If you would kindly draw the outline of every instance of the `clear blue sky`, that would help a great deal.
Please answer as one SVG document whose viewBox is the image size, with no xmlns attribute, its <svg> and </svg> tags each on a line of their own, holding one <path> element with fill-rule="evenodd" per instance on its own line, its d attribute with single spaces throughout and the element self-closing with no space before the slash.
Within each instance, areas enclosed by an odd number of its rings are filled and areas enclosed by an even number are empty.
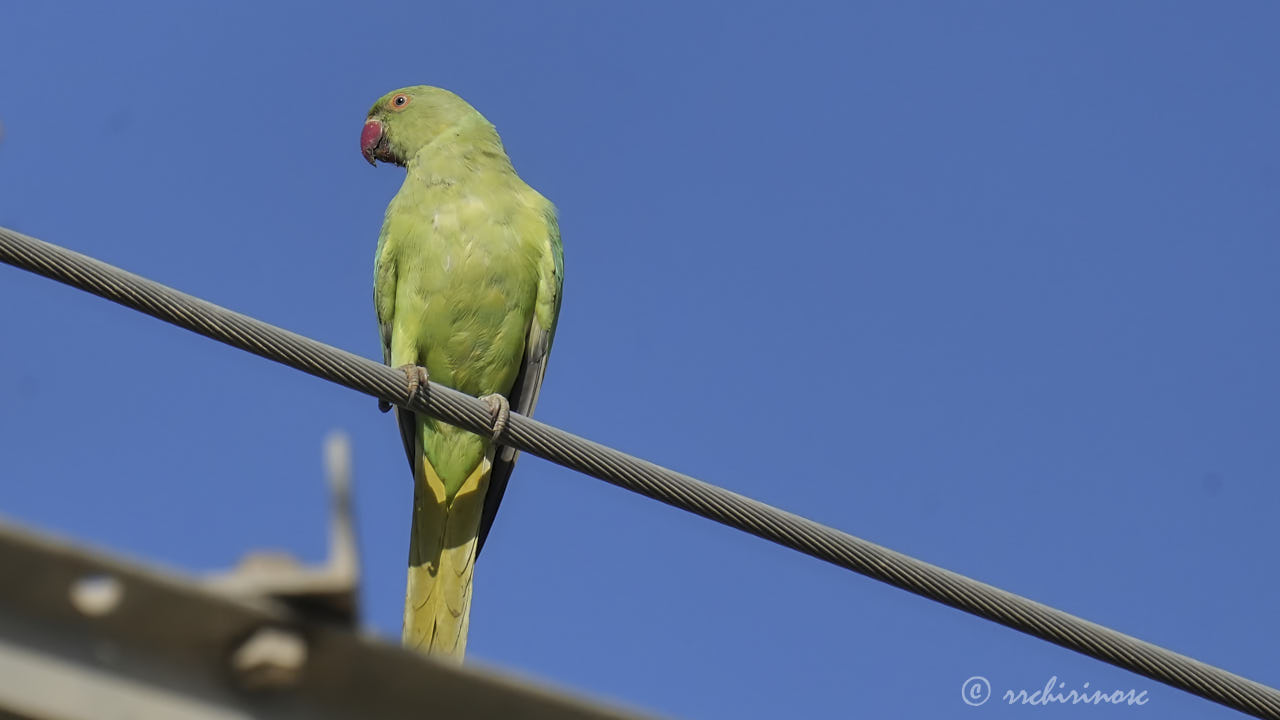
<svg viewBox="0 0 1280 720">
<path fill-rule="evenodd" d="M 457 90 L 496 123 L 521 174 L 560 207 L 567 276 L 561 324 L 538 414 L 540 419 L 1272 685 L 1280 684 L 1276 636 L 1280 429 L 1280 6 L 1273 2 L 902 2 L 807 4 L 590 3 L 234 3 L 13 4 L 0 27 L 0 222 L 370 358 L 379 356 L 371 298 L 372 254 L 382 214 L 403 173 L 363 163 L 357 140 L 369 104 L 391 88 L 427 82 Z M 477 572 L 470 658 L 653 712 L 687 718 L 874 717 L 1238 717 L 1232 711 L 528 457 L 522 459 Z M 393 420 L 363 397 L 20 271 L 0 269 L 0 513 L 27 523 L 188 572 L 225 568 L 250 548 L 279 547 L 316 561 L 325 549 L 321 437 L 339 427 L 353 437 L 367 624 L 389 638 L 399 633 L 411 489 Z M 1070 685 L 1149 691 L 1144 708 L 966 707 L 960 684 L 983 674 L 996 691 L 1039 688 L 1055 674 Z"/>
</svg>

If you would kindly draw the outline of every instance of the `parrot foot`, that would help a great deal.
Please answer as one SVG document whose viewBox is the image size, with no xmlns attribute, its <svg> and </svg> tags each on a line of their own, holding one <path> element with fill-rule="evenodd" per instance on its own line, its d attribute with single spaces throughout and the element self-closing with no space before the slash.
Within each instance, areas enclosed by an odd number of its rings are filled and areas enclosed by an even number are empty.
<svg viewBox="0 0 1280 720">
<path fill-rule="evenodd" d="M 489 406 L 493 421 L 491 439 L 497 444 L 506 430 L 510 414 L 509 401 L 503 395 L 495 393 L 478 398 Z"/>
<path fill-rule="evenodd" d="M 396 368 L 406 374 L 407 384 L 407 393 L 410 398 L 416 394 L 420 388 L 427 387 L 429 380 L 429 373 L 425 367 L 409 364 Z M 392 408 L 392 404 L 380 399 L 377 404 L 380 412 L 386 413 Z"/>
</svg>

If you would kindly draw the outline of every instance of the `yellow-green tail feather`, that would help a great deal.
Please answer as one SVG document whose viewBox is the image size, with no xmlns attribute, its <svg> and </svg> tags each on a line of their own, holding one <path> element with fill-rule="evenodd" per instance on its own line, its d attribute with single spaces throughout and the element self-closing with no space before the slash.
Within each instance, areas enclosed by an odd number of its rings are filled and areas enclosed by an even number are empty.
<svg viewBox="0 0 1280 720">
<path fill-rule="evenodd" d="M 407 589 L 403 631 L 403 644 L 408 647 L 461 662 L 465 653 L 477 541 L 485 494 L 488 488 L 493 452 L 489 450 L 450 500 L 445 485 L 419 445 L 415 458 L 415 490 Z"/>
</svg>

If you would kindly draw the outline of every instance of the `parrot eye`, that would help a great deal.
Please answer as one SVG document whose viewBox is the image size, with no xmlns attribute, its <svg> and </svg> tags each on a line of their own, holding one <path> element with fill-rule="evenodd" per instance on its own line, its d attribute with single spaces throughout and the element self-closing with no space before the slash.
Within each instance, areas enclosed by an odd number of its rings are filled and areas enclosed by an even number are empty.
<svg viewBox="0 0 1280 720">
<path fill-rule="evenodd" d="M 408 104 L 410 100 L 408 95 L 402 93 L 394 96 L 389 102 L 391 109 L 397 110 L 402 108 Z"/>
</svg>

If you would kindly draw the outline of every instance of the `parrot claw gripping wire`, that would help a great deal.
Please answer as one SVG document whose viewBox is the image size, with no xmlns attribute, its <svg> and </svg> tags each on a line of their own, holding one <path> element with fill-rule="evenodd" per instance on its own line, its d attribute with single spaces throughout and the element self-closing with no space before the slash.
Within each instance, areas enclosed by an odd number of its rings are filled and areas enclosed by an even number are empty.
<svg viewBox="0 0 1280 720">
<path fill-rule="evenodd" d="M 429 373 L 425 367 L 410 364 L 406 364 L 397 368 L 403 372 L 406 376 L 407 382 L 407 394 L 410 399 L 417 393 L 420 388 L 428 387 L 429 379 Z M 391 408 L 392 404 L 383 400 L 378 400 L 378 406 L 379 410 L 384 413 L 388 412 Z"/>
<path fill-rule="evenodd" d="M 478 398 L 489 405 L 493 419 L 492 434 L 492 439 L 495 444 L 499 442 L 501 436 L 505 433 L 510 415 L 509 401 L 502 394 L 494 393 Z"/>
</svg>

